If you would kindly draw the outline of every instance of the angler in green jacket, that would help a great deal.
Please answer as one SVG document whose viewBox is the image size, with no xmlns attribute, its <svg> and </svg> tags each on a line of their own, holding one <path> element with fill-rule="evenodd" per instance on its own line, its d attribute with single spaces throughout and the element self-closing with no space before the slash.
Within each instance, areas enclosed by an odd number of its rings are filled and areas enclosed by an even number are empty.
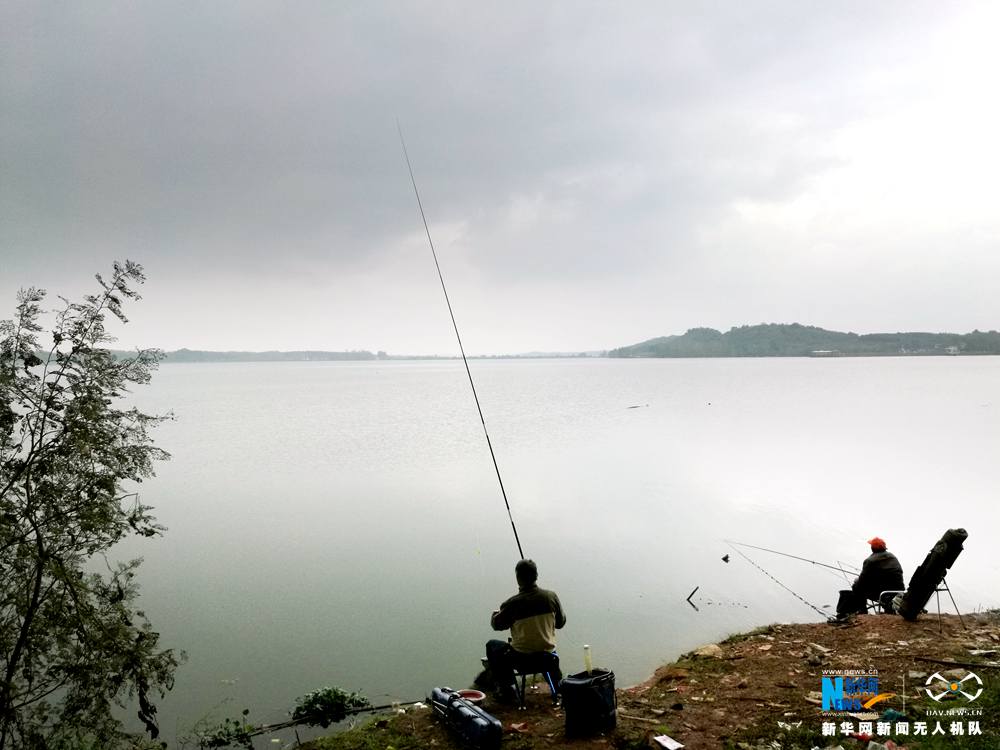
<svg viewBox="0 0 1000 750">
<path fill-rule="evenodd" d="M 554 652 L 556 647 L 555 630 L 563 627 L 567 621 L 558 597 L 554 592 L 539 588 L 536 583 L 538 575 L 537 566 L 532 560 L 522 559 L 515 565 L 515 574 L 519 589 L 518 593 L 506 600 L 492 614 L 490 622 L 494 630 L 501 631 L 509 629 L 512 633 L 509 641 L 491 640 L 486 643 L 486 653 L 493 679 L 499 688 L 501 700 L 511 701 L 514 697 L 514 669 L 528 664 L 541 652 Z M 556 674 L 551 675 L 557 685 L 561 676 L 556 667 Z"/>
</svg>

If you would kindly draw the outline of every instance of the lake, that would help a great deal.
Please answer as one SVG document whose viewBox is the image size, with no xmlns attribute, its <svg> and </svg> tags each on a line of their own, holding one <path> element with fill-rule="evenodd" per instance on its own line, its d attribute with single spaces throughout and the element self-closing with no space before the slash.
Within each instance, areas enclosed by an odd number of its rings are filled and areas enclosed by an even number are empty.
<svg viewBox="0 0 1000 750">
<path fill-rule="evenodd" d="M 619 687 L 643 681 L 661 663 L 705 642 L 772 621 L 818 621 L 821 616 L 759 571 L 723 540 L 737 540 L 825 562 L 857 566 L 869 552 L 864 540 L 878 533 L 901 560 L 906 579 L 947 527 L 966 527 L 970 537 L 948 580 L 962 610 L 998 606 L 996 459 L 1000 445 L 1000 357 L 899 358 L 474 360 L 470 363 L 525 555 L 538 562 L 541 586 L 558 591 L 569 620 L 558 641 L 565 673 L 582 669 L 582 645 L 591 644 L 596 665 L 614 669 Z M 377 703 L 421 699 L 433 685 L 467 686 L 478 670 L 492 609 L 516 590 L 513 574 L 517 548 L 461 360 L 429 361 L 165 364 L 134 398 L 143 409 L 177 415 L 156 431 L 157 444 L 173 454 L 141 492 L 168 530 L 162 538 L 123 544 L 121 556 L 143 555 L 141 604 L 166 644 L 189 653 L 172 693 L 160 706 L 161 727 L 170 742 L 206 715 L 236 715 L 246 706 L 257 723 L 284 720 L 296 697 L 327 684 L 360 691 Z M 743 548 L 751 560 L 816 607 L 833 606 L 844 579 L 835 571 Z M 684 601 L 696 586 L 695 609 Z"/>
</svg>

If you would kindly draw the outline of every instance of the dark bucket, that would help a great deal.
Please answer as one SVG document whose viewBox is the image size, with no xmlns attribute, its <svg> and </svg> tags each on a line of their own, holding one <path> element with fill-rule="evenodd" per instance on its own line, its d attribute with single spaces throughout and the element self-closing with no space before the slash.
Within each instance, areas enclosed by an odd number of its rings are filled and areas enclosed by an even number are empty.
<svg viewBox="0 0 1000 750">
<path fill-rule="evenodd" d="M 597 669 L 590 672 L 584 672 L 568 676 L 561 681 L 559 687 L 566 719 L 566 736 L 571 737 L 583 737 L 614 729 L 616 725 L 616 710 L 615 677 L 612 671 Z"/>
</svg>

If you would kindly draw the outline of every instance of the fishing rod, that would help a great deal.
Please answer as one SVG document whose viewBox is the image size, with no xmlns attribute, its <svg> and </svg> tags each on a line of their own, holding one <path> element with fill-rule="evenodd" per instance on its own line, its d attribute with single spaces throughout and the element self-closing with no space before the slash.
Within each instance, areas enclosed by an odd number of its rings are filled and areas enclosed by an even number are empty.
<svg viewBox="0 0 1000 750">
<path fill-rule="evenodd" d="M 438 259 L 422 204 L 400 124 L 397 119 L 397 127 L 405 159 L 415 194 L 420 213 L 451 319 L 458 344 L 484 432 L 500 488 L 514 535 L 520 557 L 524 560 L 524 556 L 518 534 L 490 438 L 462 342 L 457 324 Z"/>
<path fill-rule="evenodd" d="M 784 584 L 763 568 L 751 559 L 734 545 L 739 543 L 725 541 L 734 551 L 776 583 L 819 614 L 826 619 L 829 615 Z M 742 545 L 746 547 L 751 545 Z"/>
<path fill-rule="evenodd" d="M 290 729 L 302 724 L 307 723 L 307 719 L 292 719 L 272 724 L 265 724 L 254 727 L 246 728 L 247 737 L 255 737 L 276 732 L 285 729 Z M 424 703 L 423 699 L 379 705 L 345 709 L 345 718 L 363 713 L 398 709 L 403 706 L 409 706 Z"/>
<path fill-rule="evenodd" d="M 848 584 L 852 583 L 847 573 L 843 568 L 848 566 L 840 560 L 835 560 L 836 564 L 842 571 L 842 575 L 844 579 Z"/>
<path fill-rule="evenodd" d="M 732 540 L 723 540 L 728 544 L 767 552 L 795 559 L 833 570 L 846 575 L 845 567 L 851 572 L 856 573 L 860 572 L 850 566 L 831 565 L 791 554 L 771 549 L 744 543 L 737 542 Z"/>
</svg>

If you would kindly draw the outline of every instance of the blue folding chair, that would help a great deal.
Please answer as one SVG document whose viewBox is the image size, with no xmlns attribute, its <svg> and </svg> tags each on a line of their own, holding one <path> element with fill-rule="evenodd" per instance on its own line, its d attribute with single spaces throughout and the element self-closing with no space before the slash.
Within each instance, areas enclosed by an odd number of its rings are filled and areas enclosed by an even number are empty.
<svg viewBox="0 0 1000 750">
<path fill-rule="evenodd" d="M 557 705 L 559 701 L 557 678 L 560 674 L 558 654 L 554 651 L 520 655 L 514 660 L 515 687 L 517 694 L 519 708 L 524 709 L 526 697 L 526 682 L 528 676 L 540 674 L 544 676 L 550 690 L 553 705 Z"/>
</svg>

